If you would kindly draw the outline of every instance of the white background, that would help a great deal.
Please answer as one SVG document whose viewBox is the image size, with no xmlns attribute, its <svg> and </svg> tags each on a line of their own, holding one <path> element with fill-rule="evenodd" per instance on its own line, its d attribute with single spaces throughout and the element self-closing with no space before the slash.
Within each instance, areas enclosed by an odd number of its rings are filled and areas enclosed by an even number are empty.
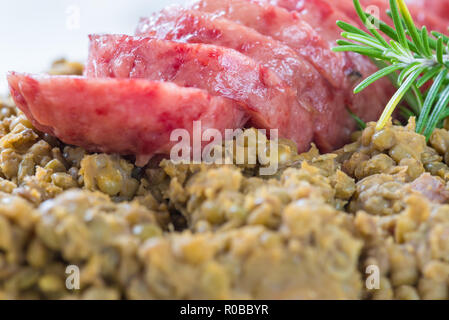
<svg viewBox="0 0 449 320">
<path fill-rule="evenodd" d="M 140 17 L 145 16 L 168 5 L 178 3 L 184 3 L 184 0 L 0 0 L 0 95 L 4 95 L 7 90 L 5 75 L 7 71 L 40 72 L 47 69 L 53 60 L 62 57 L 83 62 L 87 55 L 88 46 L 87 35 L 91 33 L 116 33 L 133 34 Z"/>
</svg>

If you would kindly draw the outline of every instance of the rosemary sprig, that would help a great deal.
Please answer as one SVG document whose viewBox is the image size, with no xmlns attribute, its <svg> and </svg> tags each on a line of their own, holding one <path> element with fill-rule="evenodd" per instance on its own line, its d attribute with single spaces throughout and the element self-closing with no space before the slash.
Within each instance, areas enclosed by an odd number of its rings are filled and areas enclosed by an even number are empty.
<svg viewBox="0 0 449 320">
<path fill-rule="evenodd" d="M 380 130 L 387 124 L 397 106 L 404 100 L 408 103 L 409 109 L 401 107 L 401 114 L 405 116 L 417 116 L 416 132 L 424 134 L 428 140 L 435 128 L 440 125 L 443 119 L 449 116 L 449 81 L 448 77 L 449 65 L 448 45 L 449 37 L 433 30 L 430 34 L 426 27 L 418 28 L 414 22 L 404 0 L 390 0 L 390 10 L 389 14 L 393 21 L 394 29 L 382 21 L 364 12 L 359 0 L 353 0 L 356 12 L 366 27 L 368 32 L 342 21 L 337 21 L 337 25 L 343 30 L 342 37 L 347 40 L 337 40 L 338 46 L 332 49 L 336 52 L 354 52 L 372 58 L 380 70 L 368 77 L 355 88 L 353 92 L 358 93 L 376 81 L 386 76 L 390 78 L 398 89 L 386 106 L 382 115 L 377 124 L 376 129 Z"/>
</svg>

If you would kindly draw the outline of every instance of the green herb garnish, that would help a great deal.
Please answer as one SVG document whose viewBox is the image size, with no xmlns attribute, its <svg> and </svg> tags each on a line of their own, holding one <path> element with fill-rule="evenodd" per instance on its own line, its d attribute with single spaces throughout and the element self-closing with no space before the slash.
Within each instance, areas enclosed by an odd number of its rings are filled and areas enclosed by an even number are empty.
<svg viewBox="0 0 449 320">
<path fill-rule="evenodd" d="M 387 124 L 395 109 L 403 99 L 408 103 L 409 108 L 401 107 L 401 114 L 405 116 L 416 116 L 417 120 L 416 131 L 424 135 L 428 140 L 435 128 L 441 125 L 442 120 L 449 116 L 449 82 L 448 78 L 449 64 L 448 45 L 449 37 L 434 31 L 429 33 L 426 27 L 418 28 L 414 22 L 404 0 L 390 0 L 390 15 L 394 24 L 394 28 L 364 12 L 359 0 L 353 0 L 356 11 L 361 20 L 367 28 L 368 32 L 363 31 L 357 27 L 341 21 L 337 21 L 337 25 L 343 30 L 342 37 L 346 39 L 337 41 L 338 46 L 332 49 L 336 52 L 348 51 L 358 53 L 372 58 L 380 70 L 367 78 L 353 90 L 356 94 L 383 77 L 388 76 L 398 88 L 396 92 L 385 108 L 383 113 L 377 124 L 376 130 L 380 130 Z"/>
<path fill-rule="evenodd" d="M 349 114 L 354 120 L 357 124 L 359 130 L 364 130 L 367 126 L 365 122 L 351 111 L 352 110 L 347 109 L 347 110 Z"/>
</svg>

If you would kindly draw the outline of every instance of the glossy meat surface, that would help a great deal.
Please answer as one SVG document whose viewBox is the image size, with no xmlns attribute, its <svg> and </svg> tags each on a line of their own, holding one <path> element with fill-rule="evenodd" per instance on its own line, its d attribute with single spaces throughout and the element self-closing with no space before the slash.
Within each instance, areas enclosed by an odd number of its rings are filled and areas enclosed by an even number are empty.
<svg viewBox="0 0 449 320">
<path fill-rule="evenodd" d="M 80 77 L 60 76 L 38 76 L 14 73 L 9 73 L 8 78 L 11 94 L 18 107 L 23 111 L 37 129 L 55 136 L 66 143 L 84 147 L 90 151 L 137 155 L 137 163 L 144 164 L 152 156 L 159 153 L 168 154 L 173 143 L 169 141 L 173 129 L 186 129 L 192 135 L 193 121 L 201 121 L 202 129 L 215 128 L 223 133 L 226 128 L 241 128 L 247 119 L 244 112 L 229 99 L 214 97 L 202 90 L 191 88 L 182 88 L 170 83 L 153 82 L 146 80 L 120 79 L 89 79 Z"/>
<path fill-rule="evenodd" d="M 310 3 L 315 12 L 312 17 L 304 18 L 305 13 L 294 11 L 290 12 L 277 6 L 270 5 L 267 1 L 257 0 L 225 0 L 221 1 L 207 0 L 198 0 L 192 6 L 197 9 L 212 13 L 218 16 L 222 16 L 255 29 L 261 33 L 283 42 L 292 48 L 302 57 L 309 60 L 313 65 L 326 79 L 333 78 L 334 93 L 345 97 L 344 105 L 365 121 L 372 121 L 377 120 L 392 94 L 394 89 L 388 80 L 381 80 L 355 96 L 352 92 L 353 88 L 364 78 L 375 72 L 377 68 L 367 59 L 356 54 L 333 53 L 331 50 L 339 36 L 339 32 L 334 21 L 332 22 L 328 16 L 324 21 L 320 18 L 326 11 L 327 6 L 313 7 L 319 3 Z M 318 30 L 323 33 L 324 26 L 332 30 L 326 31 L 327 35 L 321 35 L 310 36 L 309 31 Z M 333 9 L 331 18 L 338 18 L 336 9 Z M 303 48 L 307 47 L 311 49 L 304 53 Z M 313 25 L 307 22 L 309 18 Z M 332 72 L 326 74 L 326 70 Z"/>
<path fill-rule="evenodd" d="M 137 35 L 190 43 L 200 43 L 216 45 L 234 49 L 246 55 L 262 65 L 271 69 L 297 91 L 297 95 L 300 105 L 311 111 L 314 123 L 314 140 L 323 152 L 328 152 L 349 141 L 349 135 L 355 127 L 355 122 L 348 116 L 345 106 L 343 95 L 334 92 L 328 82 L 319 74 L 315 68 L 288 46 L 245 26 L 224 18 L 214 16 L 210 14 L 195 10 L 189 10 L 178 7 L 172 7 L 148 18 L 142 19 L 137 30 Z"/>
<path fill-rule="evenodd" d="M 305 59 L 311 63 L 326 79 L 336 87 L 340 87 L 344 80 L 341 74 L 341 69 L 344 67 L 337 54 L 331 51 L 326 41 L 306 22 L 295 13 L 291 12 L 279 7 L 270 5 L 256 0 L 224 0 L 220 1 L 208 0 L 199 0 L 192 3 L 192 8 L 206 12 L 229 19 L 251 28 L 261 33 L 284 43 L 289 46 Z"/>
<path fill-rule="evenodd" d="M 368 58 L 355 53 L 339 53 L 339 58 L 344 66 L 340 71 L 345 78 L 344 87 L 347 94 L 351 110 L 365 121 L 377 120 L 382 112 L 384 107 L 393 94 L 394 89 L 388 79 L 381 79 L 358 94 L 354 95 L 352 91 L 355 86 L 363 79 L 376 72 L 378 69 Z M 299 17 L 311 25 L 328 43 L 330 49 L 336 46 L 336 41 L 341 38 L 341 30 L 336 25 L 336 21 L 342 20 L 357 26 L 357 23 L 353 21 L 335 6 L 332 1 L 320 0 L 258 0 L 277 5 L 292 11 L 298 13 Z"/>
<path fill-rule="evenodd" d="M 207 90 L 211 95 L 222 96 L 237 101 L 251 115 L 251 123 L 259 128 L 279 130 L 279 136 L 291 139 L 296 142 L 300 150 L 307 150 L 312 139 L 312 124 L 309 111 L 299 105 L 296 96 L 296 92 L 274 72 L 237 51 L 221 47 L 201 44 L 189 44 L 157 39 L 116 35 L 105 35 L 101 36 L 91 36 L 90 52 L 86 76 L 94 77 L 141 78 L 158 81 L 169 81 L 185 87 L 194 87 Z"/>
</svg>

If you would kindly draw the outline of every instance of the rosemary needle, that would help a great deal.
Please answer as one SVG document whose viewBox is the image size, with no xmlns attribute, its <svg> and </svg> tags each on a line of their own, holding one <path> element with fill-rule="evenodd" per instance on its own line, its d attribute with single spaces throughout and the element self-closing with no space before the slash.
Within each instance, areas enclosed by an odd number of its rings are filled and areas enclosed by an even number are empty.
<svg viewBox="0 0 449 320">
<path fill-rule="evenodd" d="M 425 135 L 428 140 L 434 130 L 449 113 L 449 85 L 447 80 L 449 68 L 448 44 L 449 37 L 435 31 L 429 32 L 426 27 L 420 28 L 416 26 L 404 0 L 390 0 L 390 15 L 393 21 L 393 28 L 386 23 L 375 18 L 364 12 L 359 0 L 353 0 L 355 9 L 360 19 L 366 27 L 367 31 L 342 21 L 337 21 L 337 25 L 343 30 L 342 37 L 346 39 L 337 41 L 338 46 L 332 49 L 336 52 L 354 52 L 369 57 L 378 62 L 376 66 L 385 66 L 364 80 L 353 90 L 356 94 L 378 80 L 387 76 L 394 81 L 398 89 L 386 106 L 376 128 L 380 130 L 387 124 L 396 108 L 405 97 L 410 106 L 408 110 L 401 109 L 401 114 L 417 117 L 416 131 Z M 431 87 L 423 92 L 422 87 Z M 378 30 L 374 26 L 379 26 Z M 414 99 L 409 97 L 413 95 Z"/>
</svg>

